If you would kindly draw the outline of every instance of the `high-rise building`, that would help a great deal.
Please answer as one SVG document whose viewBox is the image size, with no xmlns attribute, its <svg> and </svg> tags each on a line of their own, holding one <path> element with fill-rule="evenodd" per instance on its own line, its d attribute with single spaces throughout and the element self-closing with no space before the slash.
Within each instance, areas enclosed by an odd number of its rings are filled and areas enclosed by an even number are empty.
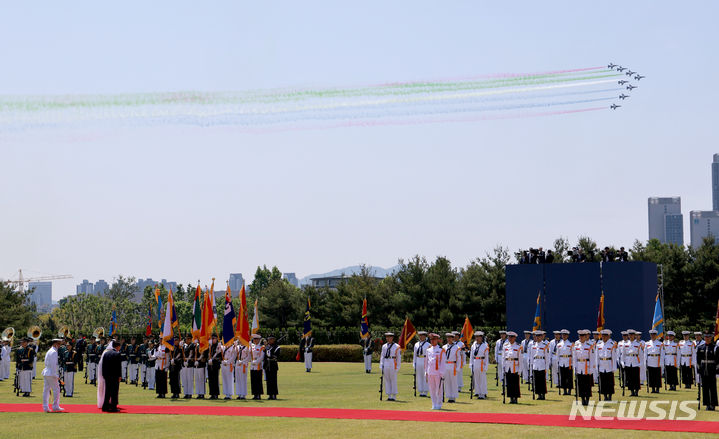
<svg viewBox="0 0 719 439">
<path fill-rule="evenodd" d="M 84 279 L 82 283 L 77 285 L 76 288 L 76 293 L 79 294 L 83 293 L 86 294 L 93 294 L 94 292 L 94 284 L 90 282 L 86 279 Z"/>
<path fill-rule="evenodd" d="M 169 291 L 171 288 L 172 290 L 173 291 L 177 291 L 177 282 L 171 281 L 167 281 L 166 279 L 162 279 L 160 283 L 164 286 L 165 289 Z"/>
<path fill-rule="evenodd" d="M 290 273 L 283 273 L 283 279 L 286 279 L 288 282 L 296 287 L 299 287 L 299 281 L 294 272 Z"/>
<path fill-rule="evenodd" d="M 712 173 L 712 185 L 713 207 L 713 211 L 719 211 L 719 154 L 713 154 Z"/>
<path fill-rule="evenodd" d="M 229 284 L 231 291 L 235 293 L 239 292 L 244 282 L 243 275 L 240 273 L 230 273 L 229 278 Z"/>
<path fill-rule="evenodd" d="M 648 200 L 648 219 L 649 239 L 657 239 L 663 243 L 671 243 L 679 245 L 683 245 L 683 217 L 681 213 L 681 197 L 650 197 Z"/>
<path fill-rule="evenodd" d="M 44 307 L 42 306 L 48 307 L 52 305 L 52 282 L 29 282 L 29 289 L 33 290 L 33 291 L 30 297 L 30 301 L 36 304 L 37 308 Z"/>
<path fill-rule="evenodd" d="M 697 248 L 701 246 L 703 239 L 710 236 L 714 238 L 715 242 L 719 243 L 719 211 L 690 211 L 690 224 L 691 246 Z"/>
<path fill-rule="evenodd" d="M 108 283 L 102 279 L 101 279 L 94 283 L 94 294 L 99 295 L 103 295 L 110 287 Z"/>
</svg>

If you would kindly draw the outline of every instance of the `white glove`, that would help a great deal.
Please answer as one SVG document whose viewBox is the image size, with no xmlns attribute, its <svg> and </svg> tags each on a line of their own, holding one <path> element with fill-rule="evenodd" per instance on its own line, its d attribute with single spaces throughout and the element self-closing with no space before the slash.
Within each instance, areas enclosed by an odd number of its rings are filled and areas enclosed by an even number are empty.
<svg viewBox="0 0 719 439">
<path fill-rule="evenodd" d="M 175 360 L 173 359 L 171 359 L 171 365 L 174 365 L 175 364 Z"/>
<path fill-rule="evenodd" d="M 199 366 L 199 362 L 197 361 L 196 362 L 195 360 L 194 365 L 196 368 Z"/>
<path fill-rule="evenodd" d="M 184 367 L 187 367 L 188 366 L 188 362 L 186 361 L 183 363 Z"/>
<path fill-rule="evenodd" d="M 209 365 L 211 366 L 213 364 L 213 360 L 211 358 L 208 362 Z"/>
</svg>

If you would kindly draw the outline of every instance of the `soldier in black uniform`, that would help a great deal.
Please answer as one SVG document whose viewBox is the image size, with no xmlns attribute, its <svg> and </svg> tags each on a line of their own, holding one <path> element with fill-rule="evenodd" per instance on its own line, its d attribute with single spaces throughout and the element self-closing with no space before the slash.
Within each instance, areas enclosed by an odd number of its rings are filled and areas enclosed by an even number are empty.
<svg viewBox="0 0 719 439">
<path fill-rule="evenodd" d="M 154 371 L 148 370 L 148 354 L 149 346 L 148 348 L 149 340 L 148 336 L 143 338 L 143 343 L 139 345 L 137 349 L 138 361 L 138 365 L 139 369 L 138 376 L 142 375 L 142 387 L 147 389 L 148 385 L 148 373 L 154 373 Z"/>
<path fill-rule="evenodd" d="M 131 342 L 127 347 L 127 353 L 129 365 L 128 372 L 128 380 L 130 380 L 130 384 L 138 385 L 139 362 L 138 349 L 136 338 L 132 337 Z"/>
<path fill-rule="evenodd" d="M 366 373 L 371 373 L 372 361 L 373 346 L 373 342 L 372 338 L 369 333 L 366 338 L 360 338 L 360 345 L 362 346 L 365 369 Z"/>
<path fill-rule="evenodd" d="M 169 370 L 169 375 L 171 398 L 176 399 L 178 398 L 182 390 L 181 388 L 180 375 L 183 365 L 183 351 L 180 342 L 179 336 L 174 336 L 174 350 L 172 351 Z"/>
<path fill-rule="evenodd" d="M 197 399 L 205 399 L 205 378 L 206 368 L 209 357 L 209 349 L 200 352 L 200 343 L 195 343 L 195 367 L 194 371 L 195 389 L 197 395 Z"/>
<path fill-rule="evenodd" d="M 74 377 L 77 370 L 77 365 L 79 361 L 79 355 L 74 349 L 72 343 L 68 342 L 67 344 L 67 348 L 64 352 L 63 356 L 60 358 L 61 366 L 64 372 L 64 381 L 63 396 L 68 397 L 73 397 L 74 391 Z"/>
<path fill-rule="evenodd" d="M 184 399 L 191 399 L 193 392 L 194 371 L 195 365 L 195 354 L 196 350 L 194 342 L 191 335 L 187 334 L 183 352 L 183 368 L 182 372 L 185 376 L 183 383 Z"/>
<path fill-rule="evenodd" d="M 210 399 L 213 400 L 218 399 L 220 391 L 219 386 L 219 374 L 222 362 L 222 352 L 219 348 L 218 338 L 218 334 L 213 334 L 211 340 L 208 356 L 209 357 L 208 364 L 208 379 Z"/>
<path fill-rule="evenodd" d="M 18 348 L 16 352 L 16 368 L 18 376 L 18 383 L 19 391 L 23 393 L 23 397 L 29 397 L 32 390 L 32 372 L 35 355 L 35 351 L 28 346 L 28 342 L 33 339 L 26 338 L 21 339 L 21 347 Z"/>
<path fill-rule="evenodd" d="M 122 381 L 126 383 L 128 382 L 127 372 L 128 366 L 128 354 L 127 356 L 128 345 L 124 337 L 120 339 L 121 346 L 119 351 L 121 366 L 121 373 Z"/>
<path fill-rule="evenodd" d="M 267 339 L 267 345 L 265 351 L 264 370 L 265 370 L 268 399 L 275 400 L 278 393 L 277 377 L 278 367 L 278 360 L 280 352 L 280 348 L 276 343 L 276 338 L 271 334 Z"/>
<path fill-rule="evenodd" d="M 702 400 L 707 410 L 713 411 L 718 404 L 717 393 L 716 375 L 719 374 L 719 356 L 717 351 L 717 347 L 713 341 L 713 330 L 704 334 L 704 342 L 697 347 L 696 356 L 697 373 L 699 374 L 699 380 L 702 390 Z"/>
<path fill-rule="evenodd" d="M 87 342 L 84 336 L 79 336 L 75 344 L 75 351 L 78 357 L 77 368 L 78 372 L 83 372 L 83 361 L 87 346 Z"/>
</svg>

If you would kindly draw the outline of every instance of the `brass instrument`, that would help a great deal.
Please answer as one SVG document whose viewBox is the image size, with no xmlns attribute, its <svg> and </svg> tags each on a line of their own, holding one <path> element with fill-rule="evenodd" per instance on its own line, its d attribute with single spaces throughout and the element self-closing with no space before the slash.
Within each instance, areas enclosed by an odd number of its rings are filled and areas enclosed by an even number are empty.
<svg viewBox="0 0 719 439">
<path fill-rule="evenodd" d="M 36 342 L 39 340 L 42 334 L 42 330 L 39 326 L 35 325 L 36 326 L 33 326 L 28 329 L 27 336 L 31 338 Z"/>
<path fill-rule="evenodd" d="M 12 343 L 15 333 L 15 329 L 11 327 L 7 327 L 2 333 L 2 341 L 9 341 Z"/>
<path fill-rule="evenodd" d="M 99 327 L 95 329 L 92 335 L 92 336 L 96 339 L 94 340 L 99 342 L 101 338 L 105 337 L 105 331 L 103 327 Z"/>
<path fill-rule="evenodd" d="M 63 325 L 59 330 L 58 333 L 58 337 L 65 339 L 67 338 L 71 338 L 70 330 L 68 326 L 67 325 Z"/>
</svg>

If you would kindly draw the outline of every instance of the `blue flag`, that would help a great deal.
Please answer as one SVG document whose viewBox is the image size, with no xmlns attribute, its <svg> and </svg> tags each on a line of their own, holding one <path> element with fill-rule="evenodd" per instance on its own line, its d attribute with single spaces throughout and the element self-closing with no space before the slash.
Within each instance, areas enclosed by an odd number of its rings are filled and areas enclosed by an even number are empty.
<svg viewBox="0 0 719 439">
<path fill-rule="evenodd" d="M 541 330 L 541 317 L 540 310 L 541 312 L 540 303 L 540 298 L 541 292 L 539 292 L 537 298 L 536 307 L 533 325 L 533 330 Z"/>
<path fill-rule="evenodd" d="M 234 329 L 236 325 L 236 316 L 231 299 L 231 290 L 228 283 L 225 299 L 225 306 L 223 320 L 222 334 L 224 346 L 227 347 L 231 346 L 234 342 L 235 338 L 235 334 Z"/>
<path fill-rule="evenodd" d="M 657 331 L 657 337 L 663 337 L 664 333 L 663 322 L 663 317 L 661 303 L 659 299 L 659 294 L 657 294 L 655 301 L 655 307 L 652 328 Z"/>
<path fill-rule="evenodd" d="M 116 311 L 114 307 L 113 307 L 109 329 L 110 336 L 115 335 L 116 335 L 117 331 L 117 324 Z"/>
<path fill-rule="evenodd" d="M 303 336 L 306 336 L 310 334 L 312 330 L 311 327 L 311 320 L 310 309 L 311 305 L 310 303 L 310 299 L 308 298 L 307 302 L 307 306 L 304 318 L 303 326 Z"/>
</svg>

